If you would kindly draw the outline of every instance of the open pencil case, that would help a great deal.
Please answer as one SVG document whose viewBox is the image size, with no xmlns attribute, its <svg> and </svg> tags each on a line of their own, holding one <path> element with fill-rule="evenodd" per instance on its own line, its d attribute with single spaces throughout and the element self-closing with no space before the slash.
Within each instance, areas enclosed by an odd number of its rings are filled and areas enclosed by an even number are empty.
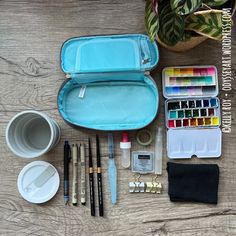
<svg viewBox="0 0 236 236">
<path fill-rule="evenodd" d="M 150 70 L 155 67 L 159 59 L 159 55 L 157 45 L 151 41 L 146 35 L 138 34 L 89 36 L 68 39 L 63 45 L 61 51 L 61 67 L 69 79 L 64 82 L 59 91 L 58 96 L 58 109 L 60 114 L 65 121 L 74 126 L 82 127 L 99 130 L 126 130 L 139 129 L 144 127 L 153 121 L 157 113 L 159 99 L 157 86 L 149 74 Z"/>
<path fill-rule="evenodd" d="M 190 158 L 195 155 L 199 158 L 215 158 L 221 156 L 222 136 L 220 125 L 220 100 L 216 97 L 218 93 L 218 86 L 217 69 L 213 66 L 182 66 L 180 67 L 170 67 L 164 68 L 162 73 L 163 91 L 164 97 L 168 99 L 165 102 L 165 109 L 167 133 L 167 154 L 169 158 L 174 159 Z"/>
</svg>

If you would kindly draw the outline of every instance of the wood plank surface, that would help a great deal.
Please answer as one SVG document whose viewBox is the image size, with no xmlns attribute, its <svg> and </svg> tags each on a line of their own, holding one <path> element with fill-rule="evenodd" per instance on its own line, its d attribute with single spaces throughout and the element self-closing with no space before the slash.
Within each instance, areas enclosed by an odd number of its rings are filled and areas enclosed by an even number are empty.
<svg viewBox="0 0 236 236">
<path fill-rule="evenodd" d="M 61 183 L 58 193 L 54 198 L 46 204 L 38 205 L 30 204 L 23 199 L 18 192 L 16 184 L 17 177 L 20 171 L 30 160 L 19 158 L 13 155 L 6 146 L 5 137 L 5 128 L 10 118 L 20 111 L 31 109 L 42 111 L 54 118 L 60 125 L 62 132 L 61 141 L 51 152 L 37 159 L 51 162 L 58 170 L 63 181 L 63 140 L 67 139 L 73 142 L 86 142 L 88 136 L 92 137 L 94 142 L 95 133 L 89 130 L 73 129 L 66 124 L 58 114 L 56 101 L 57 93 L 66 76 L 60 69 L 59 53 L 62 43 L 70 37 L 86 35 L 130 33 L 145 33 L 144 24 L 144 0 L 118 0 L 79 0 L 52 1 L 40 0 L 0 0 L 0 7 L 0 149 L 0 235 L 97 235 L 101 236 L 120 235 L 166 235 L 174 236 L 205 235 L 229 236 L 236 235 L 236 128 L 235 120 L 236 104 L 235 90 L 236 86 L 235 79 L 232 84 L 233 89 L 229 94 L 232 104 L 232 133 L 223 133 L 223 154 L 220 159 L 208 160 L 202 160 L 196 159 L 181 161 L 181 163 L 217 163 L 220 167 L 219 202 L 217 206 L 204 204 L 190 203 L 173 203 L 169 201 L 168 193 L 166 165 L 168 159 L 164 149 L 163 174 L 158 180 L 164 185 L 163 193 L 159 195 L 145 194 L 128 194 L 128 182 L 134 179 L 131 171 L 121 168 L 119 143 L 121 133 L 115 132 L 115 152 L 118 170 L 118 204 L 113 206 L 110 201 L 107 174 L 107 164 L 108 156 L 106 132 L 98 132 L 101 138 L 104 193 L 105 218 L 91 217 L 89 205 L 82 207 L 64 206 L 63 197 L 63 187 Z M 155 121 L 148 128 L 154 132 L 157 126 L 164 126 L 164 100 L 162 96 L 161 71 L 165 66 L 215 64 L 219 70 L 219 81 L 221 85 L 221 43 L 208 40 L 195 48 L 185 53 L 174 53 L 160 47 L 160 62 L 152 73 L 160 91 L 160 106 L 159 113 Z M 234 76 L 236 72 L 236 31 L 234 26 L 232 37 L 232 64 Z M 143 149 L 135 141 L 135 131 L 130 132 L 133 150 Z M 145 176 L 142 180 L 151 181 L 151 176 Z M 224 98 L 224 93 L 221 88 L 219 97 Z M 155 145 L 151 145 L 148 149 L 153 150 Z"/>
</svg>

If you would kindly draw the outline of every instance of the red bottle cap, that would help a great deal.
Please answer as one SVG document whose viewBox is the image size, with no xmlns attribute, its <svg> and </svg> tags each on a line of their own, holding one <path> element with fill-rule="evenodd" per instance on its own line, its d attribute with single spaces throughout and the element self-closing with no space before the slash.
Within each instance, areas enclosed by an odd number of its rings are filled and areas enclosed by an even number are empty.
<svg viewBox="0 0 236 236">
<path fill-rule="evenodd" d="M 123 132 L 122 135 L 122 142 L 129 142 L 128 133 L 127 132 Z"/>
</svg>

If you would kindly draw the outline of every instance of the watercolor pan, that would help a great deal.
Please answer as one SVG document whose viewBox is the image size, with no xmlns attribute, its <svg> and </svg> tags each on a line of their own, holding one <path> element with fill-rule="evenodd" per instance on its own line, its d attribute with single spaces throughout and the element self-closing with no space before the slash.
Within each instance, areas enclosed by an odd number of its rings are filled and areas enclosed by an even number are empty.
<svg viewBox="0 0 236 236">
<path fill-rule="evenodd" d="M 184 118 L 184 111 L 183 110 L 179 110 L 178 113 L 178 118 Z"/>
<path fill-rule="evenodd" d="M 196 100 L 196 107 L 202 107 L 202 101 L 200 100 Z"/>
<path fill-rule="evenodd" d="M 169 116 L 170 119 L 174 119 L 177 118 L 177 112 L 175 111 L 170 111 Z"/>
</svg>

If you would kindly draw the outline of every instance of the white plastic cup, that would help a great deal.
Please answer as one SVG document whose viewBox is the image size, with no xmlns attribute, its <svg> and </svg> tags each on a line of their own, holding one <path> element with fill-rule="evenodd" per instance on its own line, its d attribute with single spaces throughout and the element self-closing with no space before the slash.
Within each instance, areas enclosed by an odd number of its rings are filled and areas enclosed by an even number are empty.
<svg viewBox="0 0 236 236">
<path fill-rule="evenodd" d="M 51 118 L 44 113 L 32 110 L 28 110 L 19 113 L 13 117 L 10 121 L 7 126 L 6 133 L 6 141 L 8 146 L 14 154 L 20 157 L 31 158 L 38 157 L 48 152 L 59 142 L 60 138 L 60 128 L 58 124 Z"/>
</svg>

